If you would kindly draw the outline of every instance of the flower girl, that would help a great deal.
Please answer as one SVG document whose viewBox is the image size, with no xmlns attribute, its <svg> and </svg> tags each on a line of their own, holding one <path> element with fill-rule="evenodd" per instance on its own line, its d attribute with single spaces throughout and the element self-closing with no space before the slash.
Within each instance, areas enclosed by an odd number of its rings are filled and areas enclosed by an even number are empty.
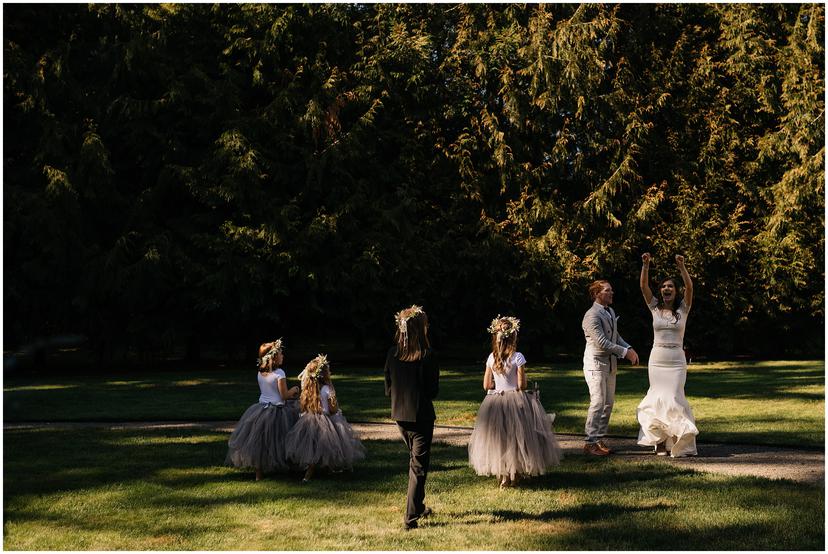
<svg viewBox="0 0 828 554">
<path fill-rule="evenodd" d="M 289 469 L 285 447 L 285 441 L 289 431 L 297 421 L 299 414 L 294 401 L 286 404 L 286 400 L 298 397 L 299 387 L 287 388 L 285 372 L 280 367 L 284 360 L 282 339 L 260 345 L 257 363 L 260 394 L 259 401 L 248 408 L 243 414 L 231 435 L 228 442 L 229 447 L 225 463 L 238 467 L 253 467 L 256 472 L 256 480 L 260 480 L 265 472 Z"/>
<path fill-rule="evenodd" d="M 480 407 L 469 444 L 469 463 L 478 475 L 493 475 L 499 478 L 501 488 L 513 485 L 523 476 L 544 474 L 549 466 L 559 465 L 562 454 L 549 420 L 536 393 L 526 391 L 525 358 L 516 348 L 520 323 L 517 318 L 497 316 L 492 322 L 488 330 L 492 335 L 492 352 L 487 359 L 483 385 L 487 394 Z"/>
<path fill-rule="evenodd" d="M 325 355 L 320 354 L 306 365 L 302 375 L 302 385 L 300 401 L 301 415 L 298 421 L 288 435 L 286 443 L 289 460 L 296 465 L 307 468 L 302 482 L 310 481 L 316 468 L 326 468 L 333 471 L 352 470 L 354 462 L 364 459 L 365 455 L 363 445 L 354 433 L 338 406 L 335 390 L 331 382 L 330 367 Z"/>
</svg>

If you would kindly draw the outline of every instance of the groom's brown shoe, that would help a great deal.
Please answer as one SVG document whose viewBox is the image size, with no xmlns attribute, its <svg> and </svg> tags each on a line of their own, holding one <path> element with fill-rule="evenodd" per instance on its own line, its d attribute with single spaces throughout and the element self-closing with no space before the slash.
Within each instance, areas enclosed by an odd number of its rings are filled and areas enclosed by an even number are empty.
<svg viewBox="0 0 828 554">
<path fill-rule="evenodd" d="M 613 452 L 613 450 L 602 440 L 598 440 L 596 444 L 603 450 L 608 454 L 614 453 Z"/>
<path fill-rule="evenodd" d="M 600 456 L 606 456 L 610 453 L 604 450 L 596 443 L 588 443 L 584 445 L 584 453 L 589 455 Z"/>
</svg>

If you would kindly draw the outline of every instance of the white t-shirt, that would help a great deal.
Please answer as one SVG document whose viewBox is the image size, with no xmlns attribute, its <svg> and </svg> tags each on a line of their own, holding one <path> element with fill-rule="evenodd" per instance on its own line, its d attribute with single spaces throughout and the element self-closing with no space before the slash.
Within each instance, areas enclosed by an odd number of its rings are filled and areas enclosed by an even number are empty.
<svg viewBox="0 0 828 554">
<path fill-rule="evenodd" d="M 275 405 L 283 405 L 284 403 L 278 388 L 278 380 L 286 378 L 285 372 L 280 368 L 273 371 L 264 373 L 258 372 L 258 381 L 261 393 L 259 400 L 260 403 L 268 402 Z"/>
<path fill-rule="evenodd" d="M 495 390 L 500 391 L 512 391 L 518 389 L 518 381 L 517 368 L 526 364 L 526 360 L 522 353 L 516 351 L 504 364 L 504 373 L 502 374 L 492 371 L 495 384 Z M 490 354 L 487 360 L 487 367 L 494 369 L 494 355 Z"/>
</svg>

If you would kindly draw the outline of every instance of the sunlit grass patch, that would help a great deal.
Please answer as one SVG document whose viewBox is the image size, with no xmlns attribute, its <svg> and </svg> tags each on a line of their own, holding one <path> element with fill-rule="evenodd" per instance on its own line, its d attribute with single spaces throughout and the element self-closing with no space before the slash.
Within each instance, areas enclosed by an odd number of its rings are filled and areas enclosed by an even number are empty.
<svg viewBox="0 0 828 554">
<path fill-rule="evenodd" d="M 220 442 L 224 441 L 215 434 L 194 435 L 188 434 L 180 434 L 182 435 L 174 436 L 134 435 L 101 440 L 102 444 L 117 445 L 143 445 L 166 444 L 194 444 L 205 443 Z"/>
<path fill-rule="evenodd" d="M 79 384 L 44 384 L 40 385 L 24 385 L 8 387 L 4 387 L 4 392 L 13 392 L 36 391 L 48 391 L 59 390 L 74 389 L 79 387 Z"/>
<path fill-rule="evenodd" d="M 170 383 L 166 386 L 181 387 L 206 386 L 216 386 L 233 385 L 236 383 L 230 381 L 215 379 L 203 378 L 201 379 L 190 379 L 174 381 Z"/>
</svg>

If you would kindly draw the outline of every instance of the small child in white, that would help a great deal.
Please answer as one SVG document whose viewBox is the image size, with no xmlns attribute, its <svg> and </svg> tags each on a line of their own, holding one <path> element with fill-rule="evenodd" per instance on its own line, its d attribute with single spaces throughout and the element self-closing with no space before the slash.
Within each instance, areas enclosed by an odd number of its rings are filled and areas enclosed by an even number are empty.
<svg viewBox="0 0 828 554">
<path fill-rule="evenodd" d="M 364 447 L 339 409 L 335 390 L 331 381 L 330 367 L 325 355 L 320 354 L 307 364 L 302 375 L 302 386 L 300 400 L 301 417 L 288 435 L 286 445 L 289 460 L 297 466 L 307 468 L 302 482 L 309 482 L 317 468 L 325 468 L 333 471 L 352 470 L 353 464 L 365 457 Z"/>
<path fill-rule="evenodd" d="M 265 472 L 289 470 L 285 443 L 288 433 L 299 418 L 299 413 L 295 402 L 286 402 L 299 396 L 299 388 L 295 386 L 288 390 L 285 373 L 281 368 L 284 359 L 282 340 L 262 344 L 259 348 L 257 364 L 260 393 L 259 401 L 248 408 L 240 419 L 229 439 L 226 463 L 235 467 L 254 468 L 256 473 L 256 480 L 260 480 Z"/>
<path fill-rule="evenodd" d="M 537 394 L 526 390 L 525 357 L 516 351 L 517 339 L 520 323 L 517 318 L 497 316 L 492 322 L 488 330 L 492 335 L 492 352 L 487 359 L 483 386 L 487 394 L 481 405 L 469 443 L 469 463 L 478 475 L 493 475 L 499 478 L 501 488 L 516 484 L 521 476 L 530 476 L 544 474 L 548 468 L 559 464 L 562 454 L 549 419 L 542 406 Z"/>
</svg>

